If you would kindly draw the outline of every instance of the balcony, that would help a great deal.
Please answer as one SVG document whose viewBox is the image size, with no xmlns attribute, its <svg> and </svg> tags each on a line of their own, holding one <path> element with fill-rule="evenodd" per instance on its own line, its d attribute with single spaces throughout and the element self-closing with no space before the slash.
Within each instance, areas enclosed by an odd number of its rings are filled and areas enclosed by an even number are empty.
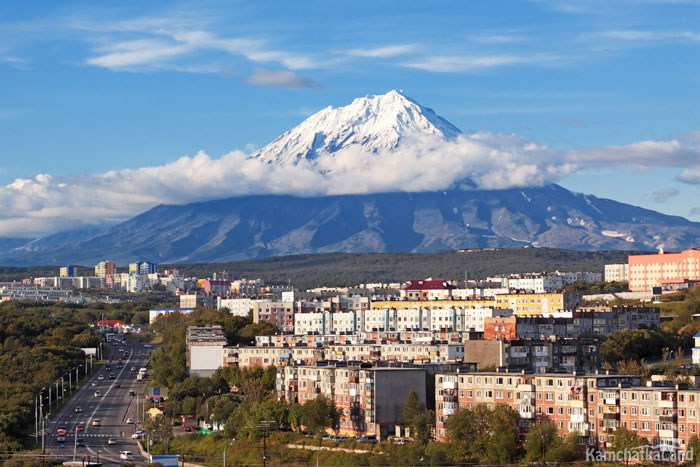
<svg viewBox="0 0 700 467">
<path fill-rule="evenodd" d="M 663 415 L 659 416 L 659 421 L 662 422 L 672 423 L 676 423 L 677 419 L 677 417 L 674 413 L 673 415 Z"/>
<path fill-rule="evenodd" d="M 661 408 L 672 408 L 676 407 L 676 401 L 674 400 L 662 400 L 658 401 L 658 406 Z"/>
<path fill-rule="evenodd" d="M 442 383 L 443 387 L 443 389 L 448 389 L 446 390 L 455 389 L 456 387 L 456 383 L 453 381 L 447 381 Z"/>
<path fill-rule="evenodd" d="M 534 412 L 530 411 L 518 411 L 520 418 L 525 419 L 533 419 L 534 417 Z"/>
<path fill-rule="evenodd" d="M 575 399 L 571 401 L 571 407 L 576 408 L 583 408 L 585 403 L 583 400 L 577 400 Z"/>
<path fill-rule="evenodd" d="M 443 395 L 443 401 L 445 402 L 454 403 L 458 402 L 458 397 L 455 395 Z"/>
<path fill-rule="evenodd" d="M 660 430 L 659 433 L 659 437 L 662 438 L 675 438 L 676 436 L 676 431 L 674 430 Z"/>
<path fill-rule="evenodd" d="M 573 422 L 575 422 L 582 423 L 586 421 L 586 415 L 582 414 L 572 414 L 570 417 L 570 421 Z"/>
<path fill-rule="evenodd" d="M 619 399 L 616 397 L 612 398 L 605 398 L 604 400 L 604 404 L 607 405 L 616 405 L 619 403 Z"/>
<path fill-rule="evenodd" d="M 534 392 L 535 390 L 534 385 L 530 384 L 518 384 L 517 389 L 518 390 L 524 392 Z"/>
<path fill-rule="evenodd" d="M 603 415 L 603 419 L 606 420 L 619 420 L 620 416 L 619 413 L 604 413 Z"/>
<path fill-rule="evenodd" d="M 527 405 L 534 406 L 535 404 L 535 399 L 531 397 L 524 397 L 519 400 L 519 404 L 523 405 Z"/>
</svg>

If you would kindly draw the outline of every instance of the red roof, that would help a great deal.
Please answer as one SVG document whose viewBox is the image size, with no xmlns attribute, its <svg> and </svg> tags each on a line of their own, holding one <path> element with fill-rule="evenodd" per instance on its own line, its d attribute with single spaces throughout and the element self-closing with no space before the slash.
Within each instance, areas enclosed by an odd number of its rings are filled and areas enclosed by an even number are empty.
<svg viewBox="0 0 700 467">
<path fill-rule="evenodd" d="M 401 290 L 440 290 L 455 289 L 456 287 L 450 284 L 443 280 L 412 280 Z"/>
</svg>

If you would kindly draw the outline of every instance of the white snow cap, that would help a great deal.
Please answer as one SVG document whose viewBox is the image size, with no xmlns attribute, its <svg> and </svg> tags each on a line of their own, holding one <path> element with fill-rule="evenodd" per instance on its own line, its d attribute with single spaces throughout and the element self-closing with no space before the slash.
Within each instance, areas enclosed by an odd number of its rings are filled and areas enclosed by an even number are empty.
<svg viewBox="0 0 700 467">
<path fill-rule="evenodd" d="M 460 130 L 428 108 L 423 107 L 399 91 L 393 90 L 383 95 L 369 95 L 363 98 L 357 98 L 349 105 L 337 108 L 327 107 L 308 118 L 298 126 L 288 131 L 263 148 L 249 156 L 269 163 L 275 162 L 284 165 L 296 165 L 301 159 L 314 160 L 321 153 L 333 153 L 359 143 L 364 151 L 375 153 L 385 150 L 395 149 L 402 138 L 419 135 L 438 136 L 446 140 L 451 140 L 462 134 Z"/>
</svg>

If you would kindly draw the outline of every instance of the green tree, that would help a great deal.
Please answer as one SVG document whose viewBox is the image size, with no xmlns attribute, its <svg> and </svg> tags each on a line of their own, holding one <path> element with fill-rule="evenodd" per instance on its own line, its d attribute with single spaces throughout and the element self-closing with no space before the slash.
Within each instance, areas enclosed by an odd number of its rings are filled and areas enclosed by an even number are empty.
<svg viewBox="0 0 700 467">
<path fill-rule="evenodd" d="M 144 427 L 148 438 L 152 437 L 157 440 L 164 446 L 166 455 L 168 453 L 170 440 L 173 438 L 173 421 L 170 417 L 162 416 L 159 416 L 145 420 Z"/>
<path fill-rule="evenodd" d="M 547 457 L 547 451 L 551 448 L 556 437 L 556 428 L 552 423 L 538 423 L 530 427 L 528 431 L 526 440 L 524 446 L 526 462 L 535 462 Z"/>
<path fill-rule="evenodd" d="M 486 446 L 488 442 L 488 423 L 491 411 L 483 404 L 479 404 L 471 408 L 467 408 L 459 409 L 446 419 L 445 425 L 448 440 L 453 446 L 455 451 L 456 459 L 460 461 L 471 462 L 478 462 L 486 451 Z"/>
<path fill-rule="evenodd" d="M 694 465 L 700 461 L 700 439 L 697 435 L 693 435 L 688 441 L 686 452 L 686 462 Z"/>
<path fill-rule="evenodd" d="M 402 412 L 402 419 L 403 423 L 409 426 L 413 423 L 413 420 L 417 415 L 425 413 L 425 408 L 419 400 L 415 387 L 412 387 L 406 400 L 403 405 Z"/>
<path fill-rule="evenodd" d="M 488 419 L 489 438 L 487 444 L 486 455 L 489 461 L 500 463 L 508 463 L 513 461 L 518 457 L 519 438 L 518 427 L 519 415 L 509 406 L 505 404 L 497 404 Z"/>
<path fill-rule="evenodd" d="M 646 439 L 637 435 L 636 433 L 629 430 L 624 427 L 620 427 L 615 431 L 612 442 L 611 441 L 610 451 L 619 452 L 631 451 L 641 446 L 647 445 L 648 443 Z M 625 464 L 628 464 L 629 459 L 625 459 Z"/>
<path fill-rule="evenodd" d="M 339 413 L 334 403 L 323 395 L 320 395 L 314 399 L 309 400 L 302 406 L 301 415 L 301 423 L 304 427 L 306 431 L 317 434 L 322 433 L 327 428 L 337 429 L 339 421 Z"/>
<path fill-rule="evenodd" d="M 302 423 L 302 418 L 303 410 L 301 404 L 295 403 L 290 406 L 288 414 L 288 420 L 291 427 L 295 430 L 301 427 Z"/>
</svg>

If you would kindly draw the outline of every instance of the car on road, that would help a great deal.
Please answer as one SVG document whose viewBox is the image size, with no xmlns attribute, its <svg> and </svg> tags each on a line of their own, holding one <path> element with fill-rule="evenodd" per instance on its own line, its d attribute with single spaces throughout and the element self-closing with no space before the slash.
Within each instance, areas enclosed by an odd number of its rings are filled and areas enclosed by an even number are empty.
<svg viewBox="0 0 700 467">
<path fill-rule="evenodd" d="M 115 366 L 117 367 L 115 368 L 120 369 L 124 366 L 120 363 Z"/>
<path fill-rule="evenodd" d="M 120 352 L 124 352 L 124 350 L 121 346 L 118 350 Z"/>
<path fill-rule="evenodd" d="M 95 387 L 96 386 L 99 384 L 95 381 L 92 381 L 91 384 L 91 386 Z"/>
<path fill-rule="evenodd" d="M 79 432 L 83 431 L 83 425 L 81 424 L 76 425 L 76 428 L 75 428 L 77 432 Z"/>
<path fill-rule="evenodd" d="M 99 419 L 93 419 L 92 424 L 92 426 L 101 426 L 101 420 Z"/>
<path fill-rule="evenodd" d="M 135 391 L 131 390 L 133 391 L 129 391 L 129 396 L 133 397 L 137 396 L 136 395 Z"/>
<path fill-rule="evenodd" d="M 82 412 L 82 408 L 79 406 L 77 406 L 74 410 L 75 413 L 80 413 Z"/>
<path fill-rule="evenodd" d="M 115 382 L 113 385 L 113 387 L 118 388 L 122 387 L 121 386 L 119 382 Z"/>
<path fill-rule="evenodd" d="M 144 437 L 144 433 L 142 432 L 137 432 L 133 434 L 132 434 L 131 438 L 134 439 L 143 439 Z"/>
<path fill-rule="evenodd" d="M 366 443 L 373 444 L 377 443 L 377 437 L 373 435 L 371 436 L 362 436 L 355 441 L 358 443 Z"/>
<path fill-rule="evenodd" d="M 95 391 L 94 394 L 95 397 L 101 397 L 102 393 L 101 395 L 101 391 L 97 390 L 99 391 Z"/>
<path fill-rule="evenodd" d="M 108 438 L 108 445 L 116 445 L 117 443 L 116 439 L 114 438 Z"/>
<path fill-rule="evenodd" d="M 131 372 L 135 372 L 136 371 L 136 367 L 133 367 L 133 365 L 130 369 Z"/>
<path fill-rule="evenodd" d="M 76 446 L 79 446 L 84 447 L 85 445 L 84 439 L 82 438 L 77 438 L 76 442 Z"/>
<path fill-rule="evenodd" d="M 100 381 L 103 381 L 104 380 L 104 376 L 105 375 L 102 374 L 98 375 L 97 379 Z"/>
<path fill-rule="evenodd" d="M 132 458 L 132 454 L 131 451 L 121 451 L 120 454 L 120 459 L 124 460 L 128 460 Z"/>
<path fill-rule="evenodd" d="M 127 418 L 126 423 L 128 424 L 132 424 L 134 423 L 134 419 L 132 418 Z"/>
</svg>

